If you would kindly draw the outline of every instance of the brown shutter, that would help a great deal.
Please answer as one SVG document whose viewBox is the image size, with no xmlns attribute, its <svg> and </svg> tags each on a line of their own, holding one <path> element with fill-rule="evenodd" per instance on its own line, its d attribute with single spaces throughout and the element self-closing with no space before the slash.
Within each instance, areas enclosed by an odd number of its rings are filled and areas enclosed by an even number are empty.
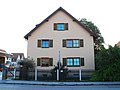
<svg viewBox="0 0 120 90">
<path fill-rule="evenodd" d="M 53 58 L 49 58 L 49 66 L 53 66 Z"/>
<path fill-rule="evenodd" d="M 53 40 L 49 40 L 49 47 L 53 47 Z"/>
<path fill-rule="evenodd" d="M 66 47 L 66 40 L 64 39 L 62 43 L 63 43 L 63 47 Z"/>
<path fill-rule="evenodd" d="M 84 66 L 84 58 L 82 58 L 80 59 L 81 63 L 80 62 L 81 66 Z"/>
<path fill-rule="evenodd" d="M 65 58 L 63 58 L 63 66 L 67 66 L 67 59 Z"/>
<path fill-rule="evenodd" d="M 64 23 L 64 26 L 65 30 L 68 30 L 68 23 Z"/>
<path fill-rule="evenodd" d="M 54 23 L 54 30 L 57 30 L 57 23 Z"/>
<path fill-rule="evenodd" d="M 38 40 L 37 45 L 39 47 L 41 47 L 41 40 Z"/>
<path fill-rule="evenodd" d="M 84 43 L 83 39 L 80 39 L 80 47 L 84 47 Z"/>
<path fill-rule="evenodd" d="M 37 66 L 40 66 L 40 58 L 37 58 Z"/>
</svg>

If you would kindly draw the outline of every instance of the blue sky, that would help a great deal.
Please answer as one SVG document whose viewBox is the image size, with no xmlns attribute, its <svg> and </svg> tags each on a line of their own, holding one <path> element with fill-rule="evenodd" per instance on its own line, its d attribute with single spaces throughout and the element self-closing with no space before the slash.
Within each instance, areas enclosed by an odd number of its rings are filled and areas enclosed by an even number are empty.
<svg viewBox="0 0 120 90">
<path fill-rule="evenodd" d="M 0 49 L 4 49 L 9 53 L 21 52 L 26 54 L 24 55 L 27 55 L 27 42 L 24 38 L 24 34 L 25 35 L 31 30 L 35 27 L 35 25 L 39 23 L 43 20 L 53 12 L 61 6 L 62 7 L 75 17 L 77 19 L 82 18 L 86 18 L 94 23 L 100 30 L 105 40 L 105 43 L 111 45 L 113 45 L 120 41 L 120 27 L 119 23 L 120 19 L 120 5 L 119 0 L 0 0 Z"/>
</svg>

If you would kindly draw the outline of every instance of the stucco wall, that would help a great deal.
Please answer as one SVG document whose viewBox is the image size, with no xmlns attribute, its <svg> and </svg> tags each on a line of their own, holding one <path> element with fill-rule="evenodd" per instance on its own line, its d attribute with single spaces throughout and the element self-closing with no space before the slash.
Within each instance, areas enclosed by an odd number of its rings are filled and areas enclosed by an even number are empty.
<svg viewBox="0 0 120 90">
<path fill-rule="evenodd" d="M 53 58 L 53 65 L 56 65 L 58 61 L 58 51 L 60 50 L 61 61 L 62 63 L 62 58 L 69 57 L 84 57 L 85 64 L 86 65 L 79 68 L 86 69 L 94 69 L 94 53 L 93 38 L 90 34 L 74 21 L 64 13 L 61 11 L 60 11 L 54 15 L 50 18 L 48 22 L 46 22 L 39 27 L 30 37 L 29 35 L 28 42 L 28 56 L 32 57 L 35 61 L 37 64 L 37 58 L 44 57 L 49 57 Z M 63 48 L 62 45 L 62 40 L 65 39 L 84 39 L 84 47 L 78 48 Z M 38 48 L 37 45 L 37 40 L 39 39 L 53 39 L 53 48 Z M 53 27 L 54 23 L 68 23 L 68 31 L 54 31 Z M 40 67 L 46 69 L 50 69 L 53 67 Z M 71 69 L 75 69 L 80 67 L 68 67 Z"/>
</svg>

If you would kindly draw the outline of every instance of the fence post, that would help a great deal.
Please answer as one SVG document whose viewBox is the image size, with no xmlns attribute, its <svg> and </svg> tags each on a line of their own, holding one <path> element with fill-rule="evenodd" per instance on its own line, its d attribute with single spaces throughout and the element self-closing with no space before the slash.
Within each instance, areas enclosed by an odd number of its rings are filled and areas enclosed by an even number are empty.
<svg viewBox="0 0 120 90">
<path fill-rule="evenodd" d="M 0 80 L 2 80 L 3 74 L 1 70 L 0 73 Z"/>
<path fill-rule="evenodd" d="M 14 80 L 16 77 L 16 68 L 14 68 Z"/>
<path fill-rule="evenodd" d="M 59 81 L 59 69 L 57 69 L 57 81 Z"/>
<path fill-rule="evenodd" d="M 35 69 L 35 80 L 37 80 L 37 66 Z"/>
<path fill-rule="evenodd" d="M 81 68 L 79 71 L 79 79 L 81 82 Z"/>
</svg>

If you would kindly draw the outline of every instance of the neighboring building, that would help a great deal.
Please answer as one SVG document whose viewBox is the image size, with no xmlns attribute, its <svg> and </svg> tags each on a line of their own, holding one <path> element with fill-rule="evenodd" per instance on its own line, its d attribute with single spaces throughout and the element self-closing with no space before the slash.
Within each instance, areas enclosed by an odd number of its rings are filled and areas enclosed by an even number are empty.
<svg viewBox="0 0 120 90">
<path fill-rule="evenodd" d="M 116 45 L 116 46 L 120 47 L 120 40 Z"/>
<path fill-rule="evenodd" d="M 72 71 L 81 69 L 87 71 L 95 70 L 94 55 L 94 37 L 95 35 L 87 28 L 76 19 L 70 14 L 67 11 L 60 7 L 54 12 L 39 24 L 25 36 L 24 38 L 27 39 L 28 43 L 28 57 L 30 57 L 34 59 L 38 69 L 45 70 L 50 70 L 55 67 L 53 66 L 56 65 L 60 57 L 60 62 L 64 65 L 72 72 Z M 75 73 L 71 74 L 74 75 L 75 75 Z M 60 55 L 59 53 L 60 50 Z"/>
<path fill-rule="evenodd" d="M 8 55 L 6 51 L 1 49 L 0 50 L 0 64 L 5 64 L 7 59 L 7 55 Z"/>
<path fill-rule="evenodd" d="M 12 55 L 12 64 L 16 65 L 20 60 L 24 60 L 25 59 L 24 54 L 25 53 L 11 53 Z"/>
</svg>

